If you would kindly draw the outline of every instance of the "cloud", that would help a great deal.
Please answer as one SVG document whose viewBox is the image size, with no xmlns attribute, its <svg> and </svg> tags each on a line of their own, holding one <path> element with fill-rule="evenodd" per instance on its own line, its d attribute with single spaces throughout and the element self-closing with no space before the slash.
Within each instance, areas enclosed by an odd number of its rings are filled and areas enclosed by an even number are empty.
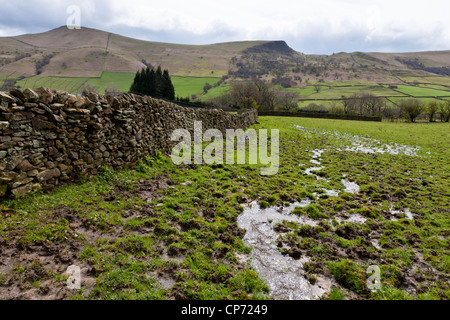
<svg viewBox="0 0 450 320">
<path fill-rule="evenodd" d="M 357 0 L 318 0 L 314 1 L 298 0 L 245 0 L 230 0 L 223 2 L 196 0 L 189 1 L 181 0 L 152 1 L 146 0 L 90 0 L 64 0 L 56 2 L 45 0 L 26 0 L 20 1 L 0 0 L 0 35 L 9 36 L 24 33 L 42 32 L 65 24 L 67 17 L 66 8 L 71 5 L 79 5 L 82 14 L 81 21 L 83 26 L 95 28 L 145 40 L 178 43 L 203 44 L 231 41 L 254 40 L 286 40 L 294 49 L 307 53 L 330 53 L 342 51 L 409 51 L 450 49 L 450 20 L 446 17 L 450 11 L 450 2 L 443 0 L 429 0 L 425 3 L 417 0 Z"/>
</svg>

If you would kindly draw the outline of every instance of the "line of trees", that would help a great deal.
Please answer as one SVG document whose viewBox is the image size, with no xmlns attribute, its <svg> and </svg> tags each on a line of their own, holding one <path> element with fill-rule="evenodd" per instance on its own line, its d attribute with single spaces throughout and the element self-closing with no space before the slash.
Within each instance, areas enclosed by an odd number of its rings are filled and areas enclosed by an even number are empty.
<svg viewBox="0 0 450 320">
<path fill-rule="evenodd" d="M 154 68 L 148 67 L 141 70 L 136 73 L 133 83 L 131 86 L 130 91 L 136 93 L 147 95 L 156 98 L 171 100 L 175 100 L 175 90 L 171 79 L 168 70 L 162 70 L 160 65 L 155 72 Z"/>
<path fill-rule="evenodd" d="M 44 57 L 40 60 L 38 60 L 35 62 L 35 66 L 36 74 L 39 75 L 43 72 L 43 68 L 50 63 L 51 59 L 53 58 L 54 54 L 50 54 L 43 56 Z"/>
<path fill-rule="evenodd" d="M 347 114 L 372 115 L 370 116 L 381 115 L 386 108 L 386 104 L 384 99 L 369 93 L 358 93 L 351 96 L 347 98 L 343 97 L 344 99 L 342 103 L 344 113 Z"/>
<path fill-rule="evenodd" d="M 415 99 L 410 99 L 406 100 L 402 100 L 399 105 L 400 109 L 400 114 L 410 122 L 415 122 L 420 115 L 425 114 L 430 122 L 435 122 L 438 113 L 442 122 L 450 122 L 450 101 L 444 101 L 439 103 L 436 101 L 431 101 L 427 103 L 423 103 L 421 100 Z"/>
<path fill-rule="evenodd" d="M 402 117 L 411 122 L 415 122 L 419 116 L 426 116 L 429 121 L 433 122 L 437 120 L 439 115 L 442 122 L 450 122 L 450 101 L 443 101 L 440 103 L 434 100 L 427 103 L 417 99 L 402 100 L 397 107 L 392 106 L 388 106 L 385 98 L 376 96 L 370 93 L 365 92 L 354 94 L 348 97 L 342 96 L 341 103 L 335 102 L 328 108 L 311 103 L 308 107 L 301 109 L 298 108 L 298 94 L 284 90 L 277 90 L 273 88 L 272 84 L 261 80 L 255 80 L 244 82 L 233 82 L 229 91 L 221 96 L 214 98 L 208 101 L 209 104 L 219 107 L 244 108 L 254 108 L 263 111 L 294 111 L 327 112 L 350 115 L 375 116 L 381 116 L 392 120 Z"/>
<path fill-rule="evenodd" d="M 394 108 L 388 107 L 384 98 L 375 96 L 369 93 L 358 93 L 347 98 L 343 96 L 342 105 L 342 109 L 339 111 L 337 107 L 332 112 L 342 113 L 351 115 L 356 114 L 370 116 L 382 116 L 386 118 L 395 118 L 402 117 L 411 122 L 415 122 L 420 116 L 425 115 L 430 122 L 435 122 L 439 114 L 442 122 L 450 122 L 450 101 L 443 101 L 440 103 L 434 100 L 426 103 L 418 99 L 408 99 L 402 100 L 398 103 L 399 108 Z"/>
</svg>

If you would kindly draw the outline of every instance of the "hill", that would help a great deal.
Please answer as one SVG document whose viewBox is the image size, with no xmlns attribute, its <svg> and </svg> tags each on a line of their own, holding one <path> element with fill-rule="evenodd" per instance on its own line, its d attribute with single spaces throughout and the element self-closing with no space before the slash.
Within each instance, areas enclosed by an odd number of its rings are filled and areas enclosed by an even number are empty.
<svg viewBox="0 0 450 320">
<path fill-rule="evenodd" d="M 43 85 L 56 89 L 61 89 L 76 93 L 89 84 L 101 92 L 109 87 L 119 91 L 128 90 L 135 72 L 147 65 L 166 67 L 178 85 L 177 91 L 181 96 L 200 95 L 210 98 L 226 90 L 230 83 L 222 80 L 261 78 L 286 88 L 293 88 L 300 94 L 300 98 L 308 100 L 334 99 L 342 97 L 341 90 L 328 91 L 325 95 L 312 93 L 310 86 L 317 83 L 323 84 L 323 89 L 354 86 L 405 85 L 424 86 L 428 89 L 446 91 L 450 90 L 450 51 L 419 52 L 411 53 L 338 53 L 331 55 L 307 55 L 293 50 L 285 41 L 249 41 L 222 43 L 207 45 L 187 45 L 145 41 L 134 39 L 103 31 L 87 28 L 76 30 L 69 30 L 65 26 L 42 33 L 0 38 L 0 84 L 35 87 Z M 383 87 L 377 87 L 378 91 L 388 91 L 384 96 L 389 97 L 404 96 L 403 92 L 395 92 Z M 212 90 L 204 92 L 205 85 L 213 86 Z M 353 91 L 346 89 L 342 91 L 346 94 Z M 440 96 L 430 93 L 429 97 Z"/>
<path fill-rule="evenodd" d="M 36 75 L 36 64 L 46 56 L 51 56 L 49 63 L 43 66 L 41 76 L 91 77 L 100 76 L 102 72 L 135 72 L 147 64 L 162 65 L 170 70 L 171 74 L 183 76 L 207 76 L 213 74 L 220 77 L 228 73 L 229 64 L 232 57 L 240 54 L 244 50 L 267 42 L 239 42 L 198 46 L 172 44 L 143 41 L 89 28 L 83 28 L 79 30 L 70 30 L 65 27 L 61 27 L 44 33 L 4 38 L 0 38 L 0 61 L 0 74 L 15 73 L 26 76 Z"/>
</svg>

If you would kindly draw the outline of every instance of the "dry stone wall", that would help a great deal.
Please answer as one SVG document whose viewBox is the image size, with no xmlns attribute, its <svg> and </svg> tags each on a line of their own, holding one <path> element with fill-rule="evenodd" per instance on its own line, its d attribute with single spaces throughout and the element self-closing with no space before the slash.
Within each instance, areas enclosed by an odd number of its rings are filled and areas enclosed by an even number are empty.
<svg viewBox="0 0 450 320">
<path fill-rule="evenodd" d="M 125 94 L 115 97 L 92 94 L 85 96 L 75 96 L 62 91 L 54 91 L 44 88 L 34 90 L 28 89 L 12 89 L 9 93 L 0 91 L 0 200 L 11 195 L 22 195 L 41 189 L 48 189 L 60 184 L 76 180 L 81 175 L 90 178 L 98 174 L 100 168 L 106 165 L 110 168 L 117 169 L 132 168 L 138 160 L 146 156 L 152 156 L 157 150 L 169 155 L 175 143 L 170 141 L 173 130 L 182 128 L 189 130 L 193 133 L 194 121 L 203 121 L 203 130 L 215 128 L 223 132 L 227 129 L 245 129 L 258 122 L 256 109 L 236 115 L 213 109 L 190 109 L 145 96 Z"/>
</svg>

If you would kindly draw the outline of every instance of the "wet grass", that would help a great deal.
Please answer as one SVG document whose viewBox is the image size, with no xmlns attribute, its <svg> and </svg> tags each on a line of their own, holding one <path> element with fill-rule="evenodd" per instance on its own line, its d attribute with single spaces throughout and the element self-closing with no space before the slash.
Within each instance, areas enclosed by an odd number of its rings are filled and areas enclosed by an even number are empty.
<svg viewBox="0 0 450 320">
<path fill-rule="evenodd" d="M 59 290 L 64 293 L 60 299 L 269 299 L 269 289 L 256 272 L 238 257 L 248 255 L 251 250 L 242 241 L 245 231 L 238 228 L 237 219 L 245 204 L 257 200 L 262 207 L 287 204 L 309 197 L 314 203 L 294 213 L 308 216 L 318 223 L 317 227 L 300 226 L 293 222 L 285 222 L 288 232 L 280 235 L 281 251 L 287 254 L 295 248 L 311 261 L 304 267 L 308 278 L 315 279 L 316 275 L 334 278 L 337 285 L 325 298 L 332 299 L 449 299 L 450 295 L 448 281 L 450 269 L 449 238 L 449 151 L 450 131 L 445 124 L 404 124 L 273 117 L 260 117 L 260 123 L 253 128 L 280 129 L 280 170 L 276 176 L 260 176 L 260 165 L 175 166 L 169 159 L 160 156 L 142 161 L 134 170 L 117 172 L 104 168 L 102 175 L 94 179 L 56 189 L 47 194 L 37 194 L 1 203 L 3 217 L 0 221 L 0 247 L 3 257 L 15 266 L 15 271 L 0 267 L 0 298 L 26 298 L 36 289 L 44 297 Z M 369 154 L 337 150 L 350 144 L 328 132 L 371 137 L 383 143 L 399 143 L 420 148 L 417 156 L 382 154 Z M 63 272 L 71 264 L 87 266 L 83 275 L 95 279 L 91 285 L 85 284 L 80 291 L 66 290 Z M 304 173 L 315 149 L 326 149 L 322 156 L 322 169 L 317 174 L 329 180 L 319 180 Z M 368 277 L 366 270 L 371 265 L 378 265 L 381 270 L 382 291 L 370 292 L 365 285 Z M 358 183 L 362 189 L 358 194 L 345 193 L 341 182 L 344 173 L 346 180 Z M 368 219 L 363 225 L 339 220 L 346 215 L 360 215 Z M 408 220 L 404 213 L 399 213 L 396 221 L 392 221 L 391 207 L 396 210 L 410 209 L 415 220 Z M 336 198 L 323 193 L 323 188 L 341 191 Z M 7 288 L 21 288 L 15 297 L 8 296 Z M 312 129 L 307 131 L 298 130 L 294 125 Z M 371 243 L 378 239 L 379 250 Z"/>
</svg>

